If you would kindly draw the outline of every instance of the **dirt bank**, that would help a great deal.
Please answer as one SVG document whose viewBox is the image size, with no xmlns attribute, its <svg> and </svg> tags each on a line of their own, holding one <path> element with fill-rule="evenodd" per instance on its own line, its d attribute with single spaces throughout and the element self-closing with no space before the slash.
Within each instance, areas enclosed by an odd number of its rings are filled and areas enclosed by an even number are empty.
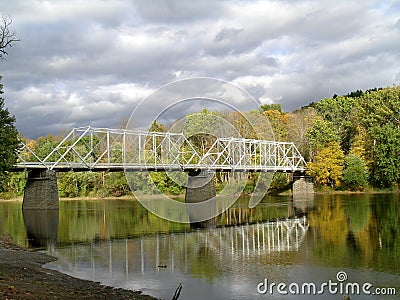
<svg viewBox="0 0 400 300">
<path fill-rule="evenodd" d="M 42 268 L 42 265 L 48 262 L 56 260 L 54 257 L 41 253 L 28 250 L 15 245 L 9 236 L 0 235 L 0 299 L 139 299 L 146 300 L 155 298 L 146 295 L 142 295 L 139 291 L 132 291 L 103 286 L 99 283 L 78 279 L 55 271 Z"/>
</svg>

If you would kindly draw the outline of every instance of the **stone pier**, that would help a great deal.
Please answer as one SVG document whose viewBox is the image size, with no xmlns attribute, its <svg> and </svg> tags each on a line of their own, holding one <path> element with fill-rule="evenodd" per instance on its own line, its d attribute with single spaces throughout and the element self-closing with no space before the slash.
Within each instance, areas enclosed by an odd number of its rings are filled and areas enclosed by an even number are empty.
<svg viewBox="0 0 400 300">
<path fill-rule="evenodd" d="M 292 190 L 293 199 L 296 200 L 301 199 L 305 199 L 309 197 L 315 193 L 314 188 L 313 178 L 309 176 L 301 175 L 294 175 L 293 177 Z"/>
<path fill-rule="evenodd" d="M 55 171 L 43 170 L 31 170 L 28 174 L 26 185 L 24 191 L 23 204 L 22 206 L 24 210 L 29 209 L 59 209 L 59 201 L 57 184 L 57 180 Z"/>
<path fill-rule="evenodd" d="M 208 228 L 215 227 L 216 197 L 216 193 L 214 181 L 214 173 L 210 173 L 205 170 L 193 171 L 189 172 L 188 183 L 186 190 L 185 203 L 197 204 L 195 205 L 190 205 L 188 208 L 189 219 L 191 223 L 191 228 Z M 208 220 L 208 216 L 212 216 L 214 217 Z"/>
</svg>

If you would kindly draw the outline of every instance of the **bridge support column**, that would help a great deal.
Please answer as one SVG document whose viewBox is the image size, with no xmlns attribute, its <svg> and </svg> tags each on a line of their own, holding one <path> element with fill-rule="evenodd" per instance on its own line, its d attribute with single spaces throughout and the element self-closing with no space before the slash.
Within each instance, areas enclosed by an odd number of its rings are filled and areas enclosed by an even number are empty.
<svg viewBox="0 0 400 300">
<path fill-rule="evenodd" d="M 293 200 L 303 200 L 309 197 L 314 194 L 314 187 L 313 178 L 309 176 L 301 175 L 293 175 L 292 192 Z"/>
<path fill-rule="evenodd" d="M 57 184 L 57 180 L 55 171 L 43 170 L 32 170 L 28 173 L 28 177 L 24 191 L 23 204 L 22 206 L 24 210 L 27 209 L 59 209 L 59 201 Z"/>
<path fill-rule="evenodd" d="M 191 223 L 191 228 L 208 228 L 216 226 L 215 217 L 205 220 L 209 216 L 215 216 L 216 208 L 216 193 L 214 181 L 214 174 L 204 170 L 197 172 L 189 172 L 188 182 L 188 186 L 186 189 L 185 202 L 188 203 L 199 204 L 199 205 L 191 205 L 188 209 L 189 219 Z M 205 201 L 209 201 L 205 204 L 201 206 L 200 203 Z"/>
</svg>

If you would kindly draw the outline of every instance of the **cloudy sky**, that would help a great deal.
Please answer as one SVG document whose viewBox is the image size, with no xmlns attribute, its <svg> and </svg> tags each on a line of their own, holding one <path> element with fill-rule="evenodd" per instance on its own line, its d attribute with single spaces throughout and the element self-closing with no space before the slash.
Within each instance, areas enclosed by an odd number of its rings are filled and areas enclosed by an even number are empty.
<svg viewBox="0 0 400 300">
<path fill-rule="evenodd" d="M 246 90 L 263 103 L 280 103 L 287 112 L 316 100 L 336 94 L 345 94 L 354 90 L 400 84 L 400 1 L 365 0 L 361 1 L 328 0 L 324 1 L 189 1 L 135 0 L 131 1 L 69 0 L 36 1 L 32 0 L 0 0 L 0 13 L 13 18 L 12 29 L 16 31 L 21 41 L 11 48 L 6 61 L 0 62 L 0 69 L 7 108 L 17 117 L 17 127 L 26 136 L 35 137 L 75 126 L 117 126 L 122 118 L 128 118 L 136 104 L 154 90 L 171 81 L 198 76 L 213 77 L 231 82 Z"/>
</svg>

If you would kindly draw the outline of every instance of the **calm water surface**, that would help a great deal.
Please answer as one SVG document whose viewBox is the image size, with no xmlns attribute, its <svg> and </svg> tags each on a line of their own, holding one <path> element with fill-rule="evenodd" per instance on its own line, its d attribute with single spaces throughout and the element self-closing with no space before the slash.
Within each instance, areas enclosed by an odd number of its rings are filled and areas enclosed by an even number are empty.
<svg viewBox="0 0 400 300">
<path fill-rule="evenodd" d="M 50 263 L 47 267 L 78 277 L 101 282 L 108 285 L 130 289 L 139 289 L 148 294 L 165 299 L 171 299 L 177 286 L 182 282 L 183 288 L 180 299 L 341 299 L 340 290 L 334 296 L 326 289 L 323 295 L 294 295 L 286 288 L 288 295 L 281 295 L 275 287 L 272 293 L 260 294 L 256 288 L 261 282 L 276 283 L 294 284 L 314 283 L 318 290 L 321 285 L 330 281 L 339 284 L 337 274 L 348 276 L 342 283 L 371 284 L 371 295 L 352 295 L 350 299 L 400 299 L 400 207 L 399 194 L 379 195 L 339 195 L 317 196 L 306 201 L 293 202 L 289 197 L 268 197 L 254 209 L 247 208 L 248 199 L 242 198 L 230 209 L 217 219 L 218 228 L 213 229 L 191 230 L 189 226 L 165 221 L 149 213 L 135 200 L 82 200 L 60 201 L 60 211 L 50 212 L 31 211 L 23 213 L 19 202 L 0 202 L 0 232 L 10 233 L 19 244 L 44 251 L 59 258 L 58 262 Z M 397 295 L 373 295 L 375 288 L 395 288 Z"/>
</svg>

